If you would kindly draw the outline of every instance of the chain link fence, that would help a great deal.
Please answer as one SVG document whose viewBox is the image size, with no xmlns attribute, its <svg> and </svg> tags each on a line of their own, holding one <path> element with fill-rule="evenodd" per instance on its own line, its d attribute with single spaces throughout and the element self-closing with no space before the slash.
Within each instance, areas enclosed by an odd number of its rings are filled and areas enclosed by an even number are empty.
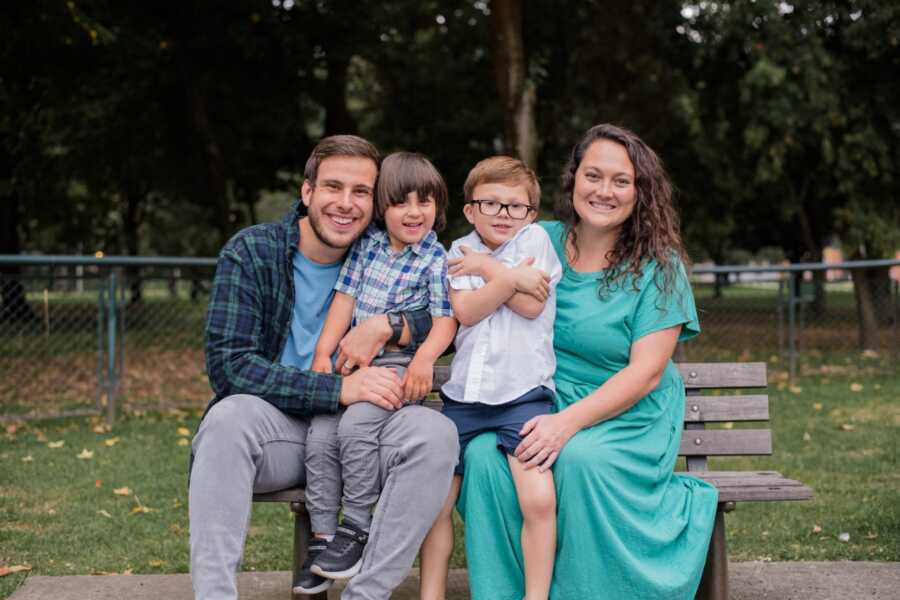
<svg viewBox="0 0 900 600">
<path fill-rule="evenodd" d="M 204 322 L 215 259 L 0 256 L 0 420 L 105 414 L 112 420 L 116 411 L 204 407 L 211 395 L 204 365 L 203 346 Z M 863 356 L 900 354 L 900 260 L 760 267 L 696 267 L 691 273 L 703 334 L 679 349 L 679 360 L 780 360 L 794 377 L 801 359 L 858 360 Z"/>
<path fill-rule="evenodd" d="M 204 367 L 203 346 L 204 319 L 215 263 L 215 259 L 171 259 L 56 257 L 0 257 L 0 419 L 16 419 L 106 414 L 112 420 L 117 410 L 204 407 L 211 394 Z"/>
<path fill-rule="evenodd" d="M 900 356 L 900 260 L 873 260 L 832 264 L 814 263 L 779 266 L 749 267 L 742 266 L 696 267 L 691 274 L 703 335 L 685 345 L 684 353 L 692 360 L 781 360 L 787 365 L 791 379 L 796 375 L 800 359 L 854 361 L 861 357 Z"/>
</svg>

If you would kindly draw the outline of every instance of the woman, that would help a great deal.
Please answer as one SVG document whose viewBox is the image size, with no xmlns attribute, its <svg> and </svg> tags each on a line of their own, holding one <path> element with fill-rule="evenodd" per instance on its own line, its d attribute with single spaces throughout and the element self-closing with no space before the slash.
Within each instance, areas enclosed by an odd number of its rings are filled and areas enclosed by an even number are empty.
<svg viewBox="0 0 900 600">
<path fill-rule="evenodd" d="M 553 465 L 558 497 L 558 548 L 551 592 L 552 600 L 651 598 L 655 600 L 693 598 L 701 576 L 718 500 L 715 488 L 697 479 L 672 473 L 679 449 L 685 401 L 683 383 L 670 359 L 678 342 L 700 333 L 694 302 L 684 267 L 686 261 L 668 179 L 658 156 L 632 132 L 608 124 L 592 127 L 574 149 L 563 175 L 563 188 L 555 210 L 560 221 L 543 223 L 563 264 L 564 275 L 558 286 L 554 346 L 557 357 L 555 414 L 538 416 L 525 424 L 523 441 L 515 453 L 528 467 L 546 469 Z M 518 539 L 522 522 L 509 469 L 489 433 L 473 441 L 465 454 L 466 472 L 458 506 L 465 519 L 468 566 L 473 600 L 520 600 L 523 596 L 522 554 Z M 482 275 L 489 279 L 501 266 L 491 262 Z"/>
</svg>

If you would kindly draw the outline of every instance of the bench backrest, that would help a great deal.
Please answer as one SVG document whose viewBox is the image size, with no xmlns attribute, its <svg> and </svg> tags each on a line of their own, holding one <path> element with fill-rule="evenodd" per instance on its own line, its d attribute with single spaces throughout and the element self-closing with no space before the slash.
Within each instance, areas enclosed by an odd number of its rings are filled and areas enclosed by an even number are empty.
<svg viewBox="0 0 900 600">
<path fill-rule="evenodd" d="M 746 362 L 742 363 L 675 363 L 685 383 L 686 395 L 684 430 L 681 443 L 680 455 L 686 457 L 688 471 L 707 471 L 707 460 L 708 456 L 763 455 L 772 455 L 771 431 L 767 428 L 748 429 L 744 428 L 706 429 L 708 423 L 768 422 L 769 418 L 768 396 L 764 393 L 751 395 L 727 393 L 736 390 L 760 390 L 764 392 L 767 386 L 766 364 L 762 362 Z M 449 377 L 449 366 L 435 366 L 433 390 L 437 391 Z M 439 406 L 437 402 L 426 402 L 430 405 Z M 709 395 L 710 391 L 721 395 Z"/>
</svg>

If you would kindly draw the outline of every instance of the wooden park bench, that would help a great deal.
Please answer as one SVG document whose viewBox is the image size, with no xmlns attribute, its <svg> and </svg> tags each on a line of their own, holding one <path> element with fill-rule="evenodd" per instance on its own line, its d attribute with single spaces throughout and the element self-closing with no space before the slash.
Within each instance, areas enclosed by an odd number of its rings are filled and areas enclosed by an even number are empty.
<svg viewBox="0 0 900 600">
<path fill-rule="evenodd" d="M 813 497 L 813 489 L 773 471 L 709 471 L 708 456 L 755 456 L 772 454 L 771 430 L 764 426 L 769 419 L 769 409 L 765 363 L 679 363 L 678 367 L 685 382 L 686 392 L 685 420 L 680 453 L 686 460 L 687 472 L 716 486 L 719 492 L 719 504 L 698 598 L 714 600 L 728 600 L 727 557 L 724 514 L 733 510 L 738 501 L 758 501 L 806 500 Z M 295 516 L 293 569 L 295 580 L 306 555 L 307 541 L 311 535 L 309 517 L 304 506 L 304 492 L 301 487 L 271 493 L 254 495 L 254 502 L 289 502 Z M 706 429 L 706 423 L 760 422 L 762 426 L 752 429 Z M 750 395 L 704 395 L 706 390 L 753 390 L 761 393 Z M 435 391 L 448 379 L 449 367 L 436 367 L 434 381 Z M 426 401 L 427 405 L 439 409 L 440 401 Z M 312 597 L 323 600 L 328 596 L 323 593 Z"/>
</svg>

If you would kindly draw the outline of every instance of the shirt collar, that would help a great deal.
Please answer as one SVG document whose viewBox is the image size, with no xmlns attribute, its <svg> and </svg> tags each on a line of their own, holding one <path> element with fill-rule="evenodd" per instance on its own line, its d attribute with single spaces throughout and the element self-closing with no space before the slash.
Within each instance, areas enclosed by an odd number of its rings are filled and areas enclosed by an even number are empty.
<svg viewBox="0 0 900 600">
<path fill-rule="evenodd" d="M 414 253 L 418 256 L 427 255 L 434 247 L 438 242 L 436 234 L 432 229 L 423 239 L 416 243 L 407 246 L 400 254 L 404 254 L 408 250 Z M 367 234 L 374 240 L 389 251 L 394 252 L 390 245 L 390 239 L 386 231 L 372 224 L 367 230 Z"/>
<path fill-rule="evenodd" d="M 299 219 L 306 215 L 305 207 L 300 200 L 296 200 L 289 211 L 285 215 L 282 219 L 282 224 L 286 227 L 287 233 L 288 253 L 292 256 L 294 251 L 298 249 L 299 241 Z"/>
</svg>

